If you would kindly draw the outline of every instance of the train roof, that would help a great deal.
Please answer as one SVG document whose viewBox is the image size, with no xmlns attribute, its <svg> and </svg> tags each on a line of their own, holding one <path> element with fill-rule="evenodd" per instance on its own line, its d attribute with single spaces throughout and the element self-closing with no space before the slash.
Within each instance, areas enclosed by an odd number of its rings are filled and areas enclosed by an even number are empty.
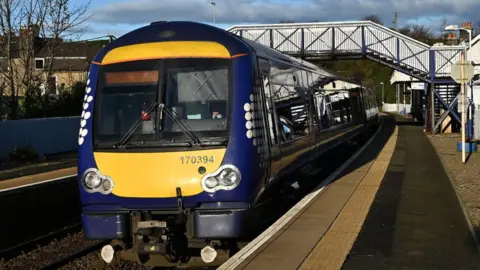
<svg viewBox="0 0 480 270">
<path fill-rule="evenodd" d="M 238 55 L 254 51 L 257 55 L 298 67 L 299 68 L 306 69 L 319 74 L 322 78 L 319 82 L 320 85 L 331 81 L 338 80 L 355 83 L 355 81 L 347 77 L 326 69 L 317 66 L 306 61 L 289 56 L 269 47 L 241 37 L 225 30 L 206 24 L 188 21 L 178 21 L 166 22 L 162 21 L 160 22 L 154 22 L 149 25 L 134 30 L 120 37 L 103 48 L 95 57 L 93 61 L 100 63 L 107 53 L 115 48 L 130 45 L 166 41 L 213 41 L 221 44 L 229 51 L 230 55 Z"/>
</svg>

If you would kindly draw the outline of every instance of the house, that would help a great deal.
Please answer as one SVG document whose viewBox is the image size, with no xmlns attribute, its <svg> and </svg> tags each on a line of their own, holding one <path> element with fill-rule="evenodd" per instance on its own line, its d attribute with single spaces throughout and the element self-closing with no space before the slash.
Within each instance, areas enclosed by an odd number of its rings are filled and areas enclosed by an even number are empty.
<svg viewBox="0 0 480 270">
<path fill-rule="evenodd" d="M 106 40 L 70 42 L 61 39 L 45 38 L 40 37 L 38 26 L 31 26 L 22 28 L 19 35 L 12 35 L 10 42 L 10 51 L 6 45 L 7 41 L 7 37 L 0 37 L 0 42 L 2 49 L 0 52 L 0 56 L 3 61 L 0 61 L 0 70 L 3 74 L 0 78 L 0 85 L 4 90 L 0 95 L 11 95 L 7 74 L 14 74 L 16 90 L 16 96 L 24 96 L 27 86 L 32 83 L 38 83 L 41 89 L 49 89 L 54 94 L 58 94 L 61 86 L 69 87 L 79 81 L 86 81 L 87 74 L 89 65 L 98 51 L 110 41 Z M 10 73 L 8 66 L 8 58 L 9 50 L 12 61 L 13 71 Z"/>
<path fill-rule="evenodd" d="M 474 106 L 473 110 L 474 116 L 474 137 L 480 138 L 480 35 L 478 35 L 472 39 L 470 47 L 467 51 L 467 55 L 468 59 L 474 66 L 473 90 L 473 102 Z M 444 100 L 448 103 L 452 102 L 459 90 L 459 85 L 437 85 L 437 90 Z M 394 71 L 391 78 L 391 84 L 401 82 L 407 83 L 413 81 L 415 83 L 416 79 L 404 74 L 397 71 Z M 439 112 L 443 111 L 443 107 L 436 101 L 436 108 L 438 108 Z M 467 92 L 469 99 L 472 95 L 471 92 Z M 449 116 L 447 121 L 450 121 Z"/>
<path fill-rule="evenodd" d="M 473 90 L 474 115 L 474 137 L 478 139 L 480 138 L 480 35 L 478 35 L 472 39 L 471 46 L 467 53 L 468 60 L 470 60 L 474 66 Z"/>
</svg>

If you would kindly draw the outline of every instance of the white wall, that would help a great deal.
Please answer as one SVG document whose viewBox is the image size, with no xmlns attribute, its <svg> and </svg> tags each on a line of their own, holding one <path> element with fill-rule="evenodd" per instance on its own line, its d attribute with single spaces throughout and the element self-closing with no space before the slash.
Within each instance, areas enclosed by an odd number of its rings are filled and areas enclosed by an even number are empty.
<svg viewBox="0 0 480 270">
<path fill-rule="evenodd" d="M 473 86 L 473 101 L 475 110 L 474 113 L 474 137 L 480 138 L 480 85 Z M 468 50 L 467 54 L 468 60 L 472 61 L 476 64 L 480 64 L 480 41 L 480 37 L 478 37 L 473 40 L 479 40 Z M 474 66 L 474 74 L 480 74 L 480 66 Z M 470 97 L 471 95 L 469 92 L 468 96 Z"/>
<path fill-rule="evenodd" d="M 2 121 L 0 121 L 0 160 L 5 160 L 9 158 L 9 154 L 15 146 L 30 146 L 36 149 L 39 154 L 51 154 L 72 151 L 76 151 L 78 143 L 78 135 L 80 124 L 80 117 L 60 117 L 58 118 L 48 118 Z"/>
<path fill-rule="evenodd" d="M 391 103 L 387 103 L 383 104 L 383 111 L 386 112 L 400 112 L 402 111 L 404 107 L 403 103 L 400 103 L 398 109 L 400 111 L 397 111 L 397 104 L 395 103 L 389 104 Z M 405 106 L 407 115 L 409 112 L 410 114 L 411 109 L 411 105 L 410 104 L 406 104 Z"/>
</svg>

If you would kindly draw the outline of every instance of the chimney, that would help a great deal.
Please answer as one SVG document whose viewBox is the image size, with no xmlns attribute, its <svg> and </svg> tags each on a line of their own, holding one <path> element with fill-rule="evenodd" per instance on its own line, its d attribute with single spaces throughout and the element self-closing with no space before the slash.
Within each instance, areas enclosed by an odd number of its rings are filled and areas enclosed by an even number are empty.
<svg viewBox="0 0 480 270">
<path fill-rule="evenodd" d="M 459 40 L 466 41 L 468 43 L 469 38 L 469 34 L 468 31 L 462 30 L 460 30 L 459 33 Z M 463 22 L 461 27 L 464 29 L 471 29 L 471 22 L 465 22 L 464 24 Z"/>
<path fill-rule="evenodd" d="M 456 33 L 447 33 L 446 42 L 447 45 L 456 45 L 457 43 L 457 38 Z"/>
<path fill-rule="evenodd" d="M 37 25 L 32 24 L 28 26 L 21 26 L 20 31 L 20 36 L 23 37 L 29 37 L 38 38 L 40 33 L 40 27 Z"/>
</svg>

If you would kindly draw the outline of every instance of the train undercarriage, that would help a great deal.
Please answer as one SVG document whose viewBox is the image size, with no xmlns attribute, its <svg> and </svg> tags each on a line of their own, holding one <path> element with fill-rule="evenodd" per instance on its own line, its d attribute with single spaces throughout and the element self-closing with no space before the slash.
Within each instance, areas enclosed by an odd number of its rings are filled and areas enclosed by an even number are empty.
<svg viewBox="0 0 480 270">
<path fill-rule="evenodd" d="M 242 244 L 248 242 L 240 242 L 231 238 L 219 239 L 209 239 L 194 222 L 198 219 L 198 213 L 184 208 L 181 192 L 181 188 L 177 188 L 177 209 L 167 210 L 132 211 L 130 215 L 130 235 L 121 240 L 114 240 L 111 244 L 104 246 L 101 252 L 102 259 L 108 263 L 112 262 L 115 252 L 119 253 L 121 259 L 138 262 L 145 265 L 160 266 L 212 266 L 224 261 L 241 248 Z M 215 222 L 215 216 L 235 216 L 235 209 L 230 210 L 216 211 L 209 212 L 211 221 Z M 234 235 L 226 230 L 225 234 Z M 204 221 L 201 226 L 208 226 Z M 203 238 L 196 238 L 197 234 Z M 206 216 L 204 211 L 202 219 Z M 230 220 L 234 222 L 241 220 Z"/>
</svg>

